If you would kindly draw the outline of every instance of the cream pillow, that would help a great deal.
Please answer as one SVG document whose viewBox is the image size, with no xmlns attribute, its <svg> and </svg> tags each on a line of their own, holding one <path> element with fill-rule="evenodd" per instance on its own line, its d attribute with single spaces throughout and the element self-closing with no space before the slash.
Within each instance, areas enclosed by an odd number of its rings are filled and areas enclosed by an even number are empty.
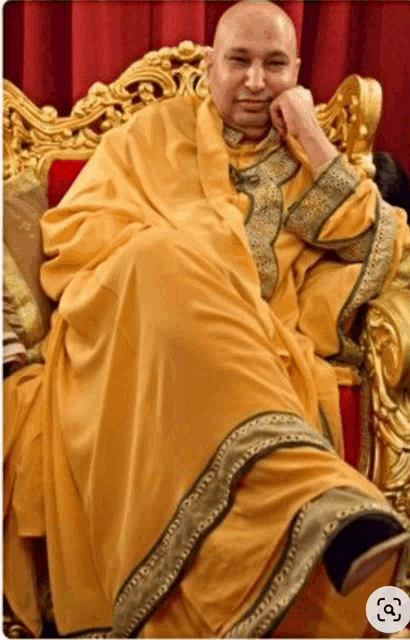
<svg viewBox="0 0 410 640">
<path fill-rule="evenodd" d="M 52 306 L 50 301 L 42 290 L 39 275 L 44 256 L 42 251 L 41 234 L 39 220 L 48 207 L 45 187 L 36 178 L 33 171 L 28 171 L 4 184 L 3 194 L 4 198 L 3 215 L 3 321 L 5 329 L 3 333 L 3 350 L 4 362 L 10 363 L 15 353 L 15 362 L 20 366 L 29 361 L 37 361 L 41 357 L 39 346 L 49 329 Z"/>
</svg>

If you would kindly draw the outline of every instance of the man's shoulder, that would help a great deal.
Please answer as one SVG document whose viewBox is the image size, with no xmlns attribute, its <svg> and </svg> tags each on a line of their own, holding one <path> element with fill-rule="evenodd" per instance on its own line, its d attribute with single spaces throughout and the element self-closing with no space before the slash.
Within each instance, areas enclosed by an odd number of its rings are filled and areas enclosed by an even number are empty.
<svg viewBox="0 0 410 640">
<path fill-rule="evenodd" d="M 178 96 L 146 105 L 133 114 L 124 124 L 111 129 L 104 134 L 104 146 L 105 150 L 109 147 L 116 150 L 136 148 L 141 150 L 154 147 L 159 150 L 166 149 L 167 145 L 177 139 L 189 141 L 195 145 L 196 135 L 197 112 L 202 100 L 195 96 Z"/>
<path fill-rule="evenodd" d="M 165 123 L 172 123 L 179 128 L 183 127 L 185 129 L 193 125 L 196 121 L 196 113 L 202 101 L 198 96 L 177 96 L 149 104 L 140 109 L 131 119 L 130 127 L 135 126 L 145 125 L 159 126 Z"/>
</svg>

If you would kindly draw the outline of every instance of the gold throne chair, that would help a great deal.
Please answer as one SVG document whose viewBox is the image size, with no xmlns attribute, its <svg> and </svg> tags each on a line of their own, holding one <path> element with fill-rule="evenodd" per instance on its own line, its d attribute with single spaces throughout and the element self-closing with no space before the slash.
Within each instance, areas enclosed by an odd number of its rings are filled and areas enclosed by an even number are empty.
<svg viewBox="0 0 410 640">
<path fill-rule="evenodd" d="M 180 95 L 195 94 L 203 98 L 208 94 L 204 71 L 204 47 L 185 41 L 174 47 L 150 52 L 134 63 L 116 80 L 109 85 L 98 82 L 92 85 L 86 96 L 76 103 L 68 117 L 60 117 L 52 106 L 38 108 L 11 82 L 4 80 L 3 109 L 3 173 L 5 200 L 18 198 L 20 189 L 26 193 L 33 188 L 42 188 L 42 207 L 33 213 L 29 221 L 14 219 L 20 234 L 33 234 L 38 224 L 38 218 L 51 203 L 47 201 L 54 161 L 65 162 L 86 161 L 92 154 L 105 132 L 125 122 L 138 110 L 153 102 Z M 410 518 L 410 290 L 392 290 L 370 302 L 365 310 L 360 345 L 364 359 L 361 388 L 360 446 L 357 468 L 377 484 L 404 518 Z M 351 75 L 341 84 L 329 102 L 316 107 L 319 122 L 330 140 L 364 176 L 374 178 L 372 143 L 381 116 L 382 94 L 378 81 Z M 14 323 L 12 327 L 26 352 L 18 366 L 39 360 L 41 341 L 47 330 L 49 309 L 44 310 L 44 299 L 39 299 L 30 287 L 21 286 L 15 297 L 11 290 L 9 303 L 14 305 Z M 17 258 L 23 251 L 21 247 L 5 246 L 4 287 L 18 274 L 22 283 L 26 286 Z M 10 613 L 4 616 L 4 632 L 10 637 L 27 637 L 26 632 Z M 399 585 L 410 593 L 410 564 L 408 572 L 400 577 Z M 69 189 L 73 174 L 63 189 Z"/>
</svg>

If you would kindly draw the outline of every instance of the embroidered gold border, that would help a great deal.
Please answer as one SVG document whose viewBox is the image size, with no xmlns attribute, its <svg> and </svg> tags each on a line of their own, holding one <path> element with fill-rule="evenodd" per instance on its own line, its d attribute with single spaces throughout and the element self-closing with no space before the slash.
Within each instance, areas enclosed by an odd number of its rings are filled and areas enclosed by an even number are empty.
<svg viewBox="0 0 410 640">
<path fill-rule="evenodd" d="M 366 494 L 357 489 L 349 488 L 336 488 L 328 491 L 317 499 L 306 504 L 298 513 L 288 539 L 288 543 L 273 573 L 256 601 L 242 617 L 240 621 L 234 624 L 224 636 L 230 638 L 266 637 L 272 633 L 286 611 L 292 603 L 321 559 L 330 542 L 346 524 L 358 516 L 377 514 L 386 514 L 395 518 L 406 529 L 405 525 L 391 507 L 374 498 L 370 499 Z"/>
<path fill-rule="evenodd" d="M 358 366 L 362 365 L 363 361 L 362 348 L 348 336 L 350 322 L 354 314 L 361 306 L 380 293 L 385 279 L 389 271 L 394 251 L 395 240 L 397 233 L 398 219 L 390 212 L 395 209 L 378 197 L 376 204 L 374 232 L 374 239 L 351 294 L 342 309 L 337 322 L 337 329 L 340 347 L 338 354 L 328 359 L 332 364 L 341 362 Z"/>
<path fill-rule="evenodd" d="M 349 245 L 337 251 L 337 254 L 344 262 L 355 263 L 363 262 L 366 258 L 370 251 L 374 236 L 374 231 L 372 227 L 355 239 L 350 241 Z"/>
<path fill-rule="evenodd" d="M 238 170 L 230 165 L 230 174 L 238 191 L 244 192 L 249 198 L 250 203 L 245 225 L 245 229 L 259 275 L 261 286 L 261 295 L 265 300 L 269 300 L 273 294 L 278 280 L 278 264 L 274 248 L 274 244 L 279 232 L 283 218 L 283 197 L 280 187 L 294 176 L 299 169 L 300 165 L 291 155 L 286 147 L 282 146 L 267 155 L 263 159 L 243 170 Z"/>
<path fill-rule="evenodd" d="M 310 446 L 330 452 L 334 451 L 327 441 L 319 434 L 308 428 L 304 420 L 293 414 L 281 412 L 267 412 L 258 415 L 240 424 L 224 440 L 204 471 L 182 500 L 169 524 L 157 543 L 120 589 L 114 609 L 113 620 L 113 636 L 118 637 L 136 636 L 151 614 L 167 596 L 172 587 L 182 578 L 189 562 L 208 533 L 223 519 L 230 509 L 236 484 L 257 459 L 281 447 Z"/>
<path fill-rule="evenodd" d="M 351 239 L 334 242 L 318 242 L 317 238 L 326 221 L 354 192 L 360 181 L 355 171 L 349 167 L 341 155 L 338 155 L 325 171 L 323 171 L 302 196 L 300 200 L 292 205 L 289 209 L 289 214 L 285 223 L 285 227 L 299 237 L 310 243 L 323 248 L 335 248 L 342 247 L 351 242 Z"/>
</svg>

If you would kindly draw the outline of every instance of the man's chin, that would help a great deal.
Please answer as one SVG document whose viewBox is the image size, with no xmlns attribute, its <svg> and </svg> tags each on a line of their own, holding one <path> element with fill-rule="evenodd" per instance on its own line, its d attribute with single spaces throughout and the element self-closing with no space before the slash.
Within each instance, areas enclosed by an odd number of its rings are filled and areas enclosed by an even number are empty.
<svg viewBox="0 0 410 640">
<path fill-rule="evenodd" d="M 271 119 L 265 119 L 261 122 L 250 122 L 249 120 L 245 121 L 243 120 L 233 123 L 233 127 L 238 130 L 246 136 L 244 137 L 251 139 L 251 138 L 258 139 L 262 137 L 267 134 L 272 125 Z"/>
<path fill-rule="evenodd" d="M 238 116 L 236 119 L 238 126 L 249 128 L 256 128 L 254 129 L 270 127 L 272 123 L 269 113 L 264 112 L 251 113 L 249 112 L 247 113 L 238 114 Z"/>
</svg>

